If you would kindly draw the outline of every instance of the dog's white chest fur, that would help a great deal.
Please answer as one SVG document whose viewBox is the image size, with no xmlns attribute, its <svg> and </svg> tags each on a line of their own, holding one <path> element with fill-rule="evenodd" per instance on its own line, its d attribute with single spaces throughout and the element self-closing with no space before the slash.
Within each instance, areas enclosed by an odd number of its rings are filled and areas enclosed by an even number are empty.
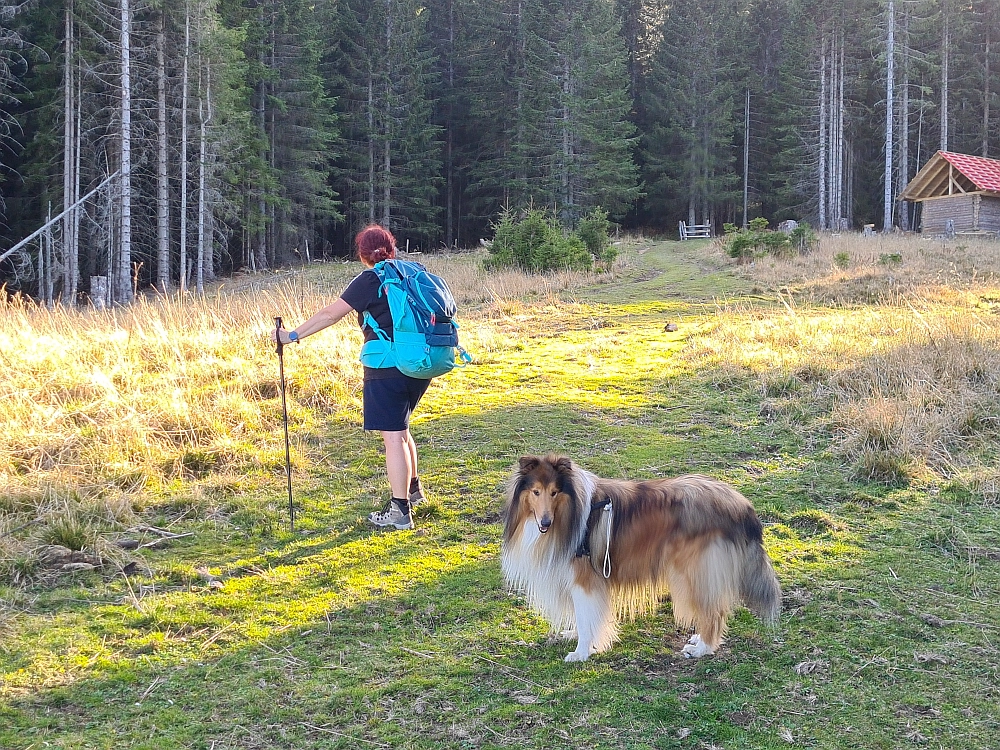
<svg viewBox="0 0 1000 750">
<path fill-rule="evenodd" d="M 574 607 L 570 592 L 573 585 L 574 572 L 564 556 L 553 554 L 556 547 L 541 533 L 533 520 L 527 519 L 520 533 L 510 544 L 505 544 L 502 554 L 502 570 L 505 578 L 511 587 L 523 592 L 531 606 L 540 611 L 555 629 L 574 629 L 575 623 Z"/>
</svg>

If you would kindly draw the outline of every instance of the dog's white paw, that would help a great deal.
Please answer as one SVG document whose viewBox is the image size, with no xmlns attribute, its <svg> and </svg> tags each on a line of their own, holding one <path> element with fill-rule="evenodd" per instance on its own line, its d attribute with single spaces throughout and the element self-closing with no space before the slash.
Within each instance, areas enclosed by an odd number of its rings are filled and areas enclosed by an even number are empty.
<svg viewBox="0 0 1000 750">
<path fill-rule="evenodd" d="M 564 661 L 569 662 L 583 662 L 588 660 L 589 656 L 589 652 L 572 651 L 565 657 Z"/>
<path fill-rule="evenodd" d="M 708 655 L 714 654 L 714 650 L 705 643 L 698 634 L 694 634 L 688 641 L 688 644 L 683 647 L 681 652 L 688 658 L 699 658 Z"/>
</svg>

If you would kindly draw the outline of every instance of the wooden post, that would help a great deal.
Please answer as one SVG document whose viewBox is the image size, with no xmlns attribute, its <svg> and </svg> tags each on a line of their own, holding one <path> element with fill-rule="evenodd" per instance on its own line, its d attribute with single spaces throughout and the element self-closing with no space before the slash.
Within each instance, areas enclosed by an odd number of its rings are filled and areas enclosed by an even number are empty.
<svg viewBox="0 0 1000 750">
<path fill-rule="evenodd" d="M 104 276 L 92 276 L 90 279 L 90 299 L 95 309 L 102 310 L 106 308 L 108 296 L 108 277 Z"/>
</svg>

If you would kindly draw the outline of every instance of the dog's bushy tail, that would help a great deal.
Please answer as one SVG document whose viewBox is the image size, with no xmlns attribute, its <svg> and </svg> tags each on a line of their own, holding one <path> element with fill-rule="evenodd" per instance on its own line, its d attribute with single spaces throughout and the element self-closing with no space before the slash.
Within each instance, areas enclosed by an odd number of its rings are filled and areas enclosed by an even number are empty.
<svg viewBox="0 0 1000 750">
<path fill-rule="evenodd" d="M 755 542 L 748 545 L 745 555 L 740 584 L 740 595 L 743 602 L 760 620 L 767 624 L 776 624 L 781 608 L 781 588 L 769 558 L 761 544 Z"/>
</svg>

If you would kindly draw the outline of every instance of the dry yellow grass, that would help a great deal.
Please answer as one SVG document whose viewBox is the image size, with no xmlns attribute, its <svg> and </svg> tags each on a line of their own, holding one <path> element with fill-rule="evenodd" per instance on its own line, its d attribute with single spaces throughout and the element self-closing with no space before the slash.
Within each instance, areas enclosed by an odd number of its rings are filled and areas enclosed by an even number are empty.
<svg viewBox="0 0 1000 750">
<path fill-rule="evenodd" d="M 977 289 L 995 289 L 1000 280 L 1000 242 L 976 238 L 944 241 L 938 238 L 925 238 L 915 235 L 877 235 L 869 238 L 858 234 L 837 234 L 823 233 L 817 250 L 808 254 L 785 258 L 766 257 L 753 263 L 736 267 L 736 272 L 766 289 L 790 289 L 817 301 L 850 303 L 888 301 L 892 296 L 918 291 L 923 298 L 941 296 L 949 300 L 956 294 L 975 294 Z M 711 250 L 719 262 L 727 261 L 717 241 Z"/>
<path fill-rule="evenodd" d="M 270 483 L 284 463 L 276 358 L 269 336 L 276 313 L 292 326 L 332 300 L 360 267 L 355 263 L 330 263 L 308 271 L 247 276 L 227 281 L 204 298 L 146 297 L 125 310 L 40 309 L 24 302 L 7 302 L 0 320 L 0 349 L 5 375 L 0 392 L 0 559 L 5 540 L 24 537 L 23 525 L 65 516 L 133 521 L 133 508 L 148 498 L 180 493 L 197 497 L 191 479 L 240 486 Z M 820 250 L 808 256 L 736 267 L 762 294 L 719 308 L 683 355 L 694 368 L 721 380 L 753 377 L 760 387 L 762 417 L 799 420 L 807 433 L 822 425 L 833 436 L 834 447 L 861 477 L 894 482 L 928 474 L 963 482 L 975 495 L 996 503 L 1000 474 L 995 468 L 1000 416 L 1000 244 L 948 243 L 907 238 L 824 237 Z M 422 261 L 449 280 L 462 308 L 462 341 L 484 363 L 496 362 L 536 330 L 543 315 L 551 331 L 574 314 L 559 296 L 608 275 L 570 273 L 534 277 L 512 271 L 486 275 L 477 254 L 420 256 Z M 323 419 L 356 421 L 360 403 L 359 330 L 343 323 L 293 351 L 296 365 L 287 372 L 293 434 L 321 432 Z M 627 269 L 634 261 L 626 251 L 616 270 Z M 309 461 L 307 452 L 295 451 L 294 461 Z M 719 266 L 730 265 L 715 248 Z M 216 511 L 207 499 L 204 514 Z"/>
<path fill-rule="evenodd" d="M 205 298 L 145 297 L 129 308 L 104 311 L 58 307 L 47 311 L 21 299 L 6 303 L 0 325 L 0 350 L 6 376 L 0 386 L 0 483 L 9 497 L 24 491 L 35 497 L 45 488 L 61 488 L 85 495 L 137 494 L 175 479 L 212 471 L 243 471 L 272 467 L 284 456 L 275 440 L 280 414 L 260 403 L 277 398 L 275 351 L 269 340 L 274 314 L 281 314 L 290 327 L 333 300 L 360 267 L 357 263 L 333 263 L 307 273 L 287 272 L 243 277 L 225 282 Z M 528 298 L 550 300 L 562 290 L 594 282 L 594 275 L 577 273 L 530 276 L 515 271 L 486 275 L 476 254 L 420 257 L 429 267 L 449 279 L 463 310 L 463 340 L 470 348 L 489 351 L 499 335 L 487 321 Z M 295 351 L 296 366 L 287 383 L 297 408 L 291 418 L 306 427 L 313 411 L 335 416 L 358 406 L 361 370 L 356 358 L 361 336 L 356 327 L 343 323 Z M 272 438 L 261 447 L 262 435 Z"/>
<path fill-rule="evenodd" d="M 946 242 L 901 236 L 873 237 L 824 235 L 819 251 L 788 259 L 765 259 L 736 269 L 763 292 L 776 295 L 778 307 L 743 303 L 721 310 L 710 333 L 697 342 L 691 355 L 723 374 L 733 369 L 752 372 L 759 382 L 765 411 L 786 409 L 807 391 L 814 402 L 829 401 L 825 420 L 835 436 L 835 448 L 855 465 L 860 477 L 895 482 L 925 473 L 974 483 L 977 492 L 994 495 L 1000 474 L 980 465 L 996 448 L 1000 425 L 1000 243 L 980 240 Z"/>
</svg>

